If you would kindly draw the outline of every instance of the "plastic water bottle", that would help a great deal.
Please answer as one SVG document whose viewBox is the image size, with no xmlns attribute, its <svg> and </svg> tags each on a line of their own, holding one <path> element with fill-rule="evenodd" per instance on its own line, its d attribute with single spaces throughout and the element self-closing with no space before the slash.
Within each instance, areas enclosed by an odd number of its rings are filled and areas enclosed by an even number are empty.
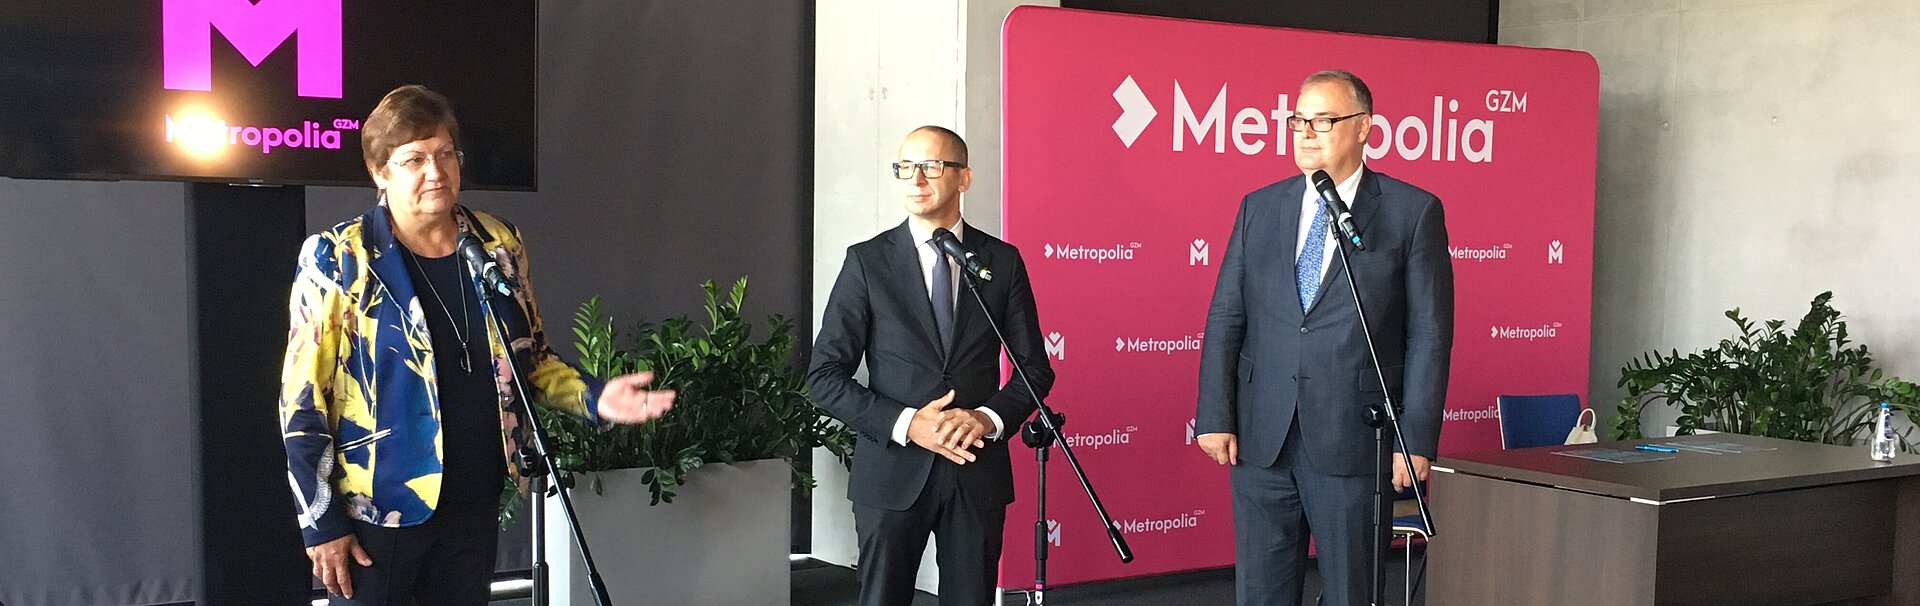
<svg viewBox="0 0 1920 606">
<path fill-rule="evenodd" d="M 1882 402 L 1879 407 L 1878 416 L 1870 449 L 1870 457 L 1876 461 L 1889 462 L 1893 460 L 1896 449 L 1896 439 L 1891 423 L 1891 410 L 1888 403 Z"/>
</svg>

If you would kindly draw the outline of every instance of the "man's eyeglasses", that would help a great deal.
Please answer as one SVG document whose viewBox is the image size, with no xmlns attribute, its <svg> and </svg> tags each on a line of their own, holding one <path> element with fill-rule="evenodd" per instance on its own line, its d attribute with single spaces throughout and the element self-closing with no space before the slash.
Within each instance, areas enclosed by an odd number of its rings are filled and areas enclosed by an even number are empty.
<svg viewBox="0 0 1920 606">
<path fill-rule="evenodd" d="M 429 161 L 446 170 L 456 170 L 464 164 L 464 152 L 449 149 L 437 153 L 431 156 L 417 153 L 392 160 L 388 163 L 414 173 L 419 173 L 424 169 Z"/>
<path fill-rule="evenodd" d="M 917 171 L 929 179 L 940 179 L 944 174 L 946 167 L 967 168 L 965 163 L 941 160 L 928 160 L 916 163 L 908 162 L 895 162 L 891 164 L 894 176 L 898 179 L 905 180 L 910 180 L 914 178 L 914 173 Z"/>
<path fill-rule="evenodd" d="M 1303 125 L 1310 124 L 1314 132 L 1330 132 L 1335 124 L 1342 121 L 1369 114 L 1367 111 L 1344 116 L 1332 117 L 1303 118 L 1295 116 L 1291 116 L 1286 119 L 1287 128 L 1291 131 L 1298 132 L 1302 130 Z"/>
</svg>

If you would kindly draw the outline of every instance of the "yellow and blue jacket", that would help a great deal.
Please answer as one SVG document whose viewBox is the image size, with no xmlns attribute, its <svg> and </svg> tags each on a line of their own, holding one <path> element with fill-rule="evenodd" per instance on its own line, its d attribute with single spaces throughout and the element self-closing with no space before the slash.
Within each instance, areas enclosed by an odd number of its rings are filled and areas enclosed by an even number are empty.
<svg viewBox="0 0 1920 606">
<path fill-rule="evenodd" d="M 352 532 L 351 519 L 388 527 L 413 526 L 430 518 L 438 502 L 443 459 L 440 407 L 433 350 L 421 304 L 411 283 L 385 205 L 377 205 L 363 215 L 309 237 L 303 245 L 290 298 L 290 328 L 278 406 L 291 486 L 298 503 L 298 516 L 306 545 L 318 545 Z M 600 385 L 561 360 L 548 345 L 531 292 L 526 256 L 518 229 L 499 218 L 459 206 L 454 215 L 461 228 L 475 234 L 494 255 L 503 273 L 521 285 L 513 299 L 495 296 L 493 309 L 503 315 L 511 335 L 499 335 L 491 314 L 485 319 L 501 414 L 503 452 L 511 476 L 518 482 L 524 471 L 514 453 L 532 439 L 517 410 L 506 356 L 510 342 L 536 403 L 593 419 Z"/>
</svg>

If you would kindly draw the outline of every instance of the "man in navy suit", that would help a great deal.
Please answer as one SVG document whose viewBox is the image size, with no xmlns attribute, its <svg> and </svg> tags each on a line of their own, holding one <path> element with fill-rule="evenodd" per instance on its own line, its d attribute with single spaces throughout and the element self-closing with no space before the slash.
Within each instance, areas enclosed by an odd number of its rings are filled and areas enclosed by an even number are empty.
<svg viewBox="0 0 1920 606">
<path fill-rule="evenodd" d="M 960 196 L 972 183 L 964 140 L 948 129 L 928 125 L 909 133 L 891 170 L 909 217 L 903 224 L 848 248 L 817 335 L 807 381 L 812 399 L 859 434 L 849 485 L 859 544 L 860 605 L 893 606 L 911 603 L 916 572 L 930 532 L 937 538 L 940 604 L 978 606 L 992 603 L 1006 507 L 1014 499 L 1007 442 L 1036 405 L 1017 376 L 1003 385 L 999 378 L 1001 348 L 978 304 L 960 282 L 962 267 L 940 253 L 932 241 L 937 229 L 949 230 L 993 274 L 979 292 L 1040 397 L 1046 396 L 1054 378 L 1043 349 L 1033 294 L 1018 249 L 961 221 Z M 864 386 L 853 377 L 864 360 L 869 378 Z"/>
<path fill-rule="evenodd" d="M 1363 148 L 1371 127 L 1372 94 L 1360 79 L 1345 71 L 1321 71 L 1306 78 L 1289 124 L 1296 164 L 1303 173 L 1254 191 L 1243 198 L 1210 305 L 1200 371 L 1195 431 L 1204 453 L 1231 470 L 1239 605 L 1296 605 L 1302 602 L 1308 538 L 1314 538 L 1326 605 L 1364 604 L 1368 600 L 1373 550 L 1386 540 L 1374 530 L 1373 494 L 1378 453 L 1367 417 L 1368 405 L 1384 400 L 1378 380 L 1321 201 L 1305 175 L 1325 170 L 1350 208 L 1365 249 L 1351 252 L 1351 271 L 1367 313 L 1387 387 L 1404 408 L 1401 421 L 1413 468 L 1395 454 L 1391 484 L 1396 491 L 1426 477 L 1436 448 L 1447 383 L 1453 328 L 1453 282 L 1442 203 L 1432 194 L 1364 166 Z"/>
</svg>

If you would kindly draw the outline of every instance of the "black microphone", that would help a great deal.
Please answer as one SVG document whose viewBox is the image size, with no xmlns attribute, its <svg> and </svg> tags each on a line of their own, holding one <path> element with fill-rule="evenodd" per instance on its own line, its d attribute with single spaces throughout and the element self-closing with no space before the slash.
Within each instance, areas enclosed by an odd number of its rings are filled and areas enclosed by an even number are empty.
<svg viewBox="0 0 1920 606">
<path fill-rule="evenodd" d="M 467 263 L 472 274 L 480 279 L 485 289 L 506 296 L 511 296 L 517 287 L 513 281 L 504 276 L 492 255 L 485 251 L 479 238 L 470 232 L 463 231 L 456 244 L 458 253 Z"/>
<path fill-rule="evenodd" d="M 981 264 L 974 254 L 966 250 L 952 232 L 944 228 L 937 228 L 933 233 L 933 239 L 937 248 L 960 264 L 965 271 L 985 281 L 991 281 L 992 277 L 991 271 Z"/>
<path fill-rule="evenodd" d="M 1336 184 L 1324 170 L 1317 170 L 1311 175 L 1310 179 L 1323 200 L 1331 205 L 1335 222 L 1341 234 L 1345 235 L 1357 250 L 1364 250 L 1360 234 L 1354 226 L 1352 215 L 1348 207 L 1339 197 Z"/>
</svg>

